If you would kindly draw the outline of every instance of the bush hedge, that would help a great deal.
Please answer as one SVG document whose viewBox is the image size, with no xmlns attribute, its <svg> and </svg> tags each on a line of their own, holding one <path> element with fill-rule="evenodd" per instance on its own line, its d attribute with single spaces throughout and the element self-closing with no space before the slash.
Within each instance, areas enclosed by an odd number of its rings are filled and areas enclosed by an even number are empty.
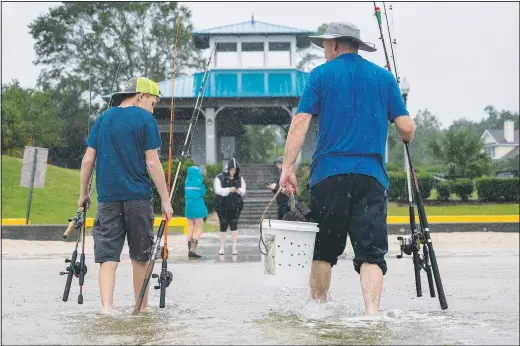
<svg viewBox="0 0 520 346">
<path fill-rule="evenodd" d="M 172 204 L 174 212 L 174 216 L 179 216 L 183 217 L 185 213 L 185 197 L 184 184 L 186 179 L 188 166 L 198 166 L 196 163 L 188 159 L 182 163 L 177 182 L 177 186 L 175 194 L 172 200 Z M 213 212 L 215 207 L 214 196 L 213 181 L 215 176 L 222 171 L 222 164 L 215 164 L 213 165 L 206 165 L 206 172 L 204 175 L 204 183 L 207 191 L 204 199 L 209 213 Z M 156 188 L 153 183 L 153 205 L 155 213 L 161 213 L 161 201 Z M 178 160 L 172 160 L 171 177 L 173 183 L 178 165 Z M 167 176 L 168 172 L 167 162 L 162 164 L 166 180 L 169 181 Z"/>
<path fill-rule="evenodd" d="M 389 191 L 389 201 L 403 200 L 408 200 L 407 183 L 407 177 L 405 172 L 399 172 L 389 171 L 388 174 L 390 186 Z M 427 173 L 418 173 L 417 176 L 418 181 L 422 199 L 427 199 L 430 197 L 431 191 L 433 188 L 433 180 L 431 175 Z"/>
<path fill-rule="evenodd" d="M 455 181 L 451 182 L 451 191 L 454 193 L 464 201 L 467 201 L 473 192 L 474 190 L 474 185 L 471 179 L 466 178 L 462 178 L 460 179 L 456 179 Z"/>
<path fill-rule="evenodd" d="M 408 193 L 406 187 L 406 174 L 403 172 L 388 171 L 390 185 L 389 194 L 389 201 L 404 200 L 408 200 Z M 420 173 L 417 175 L 422 198 L 427 199 L 430 195 L 433 188 L 433 180 L 431 175 L 426 173 Z M 304 170 L 298 178 L 299 182 L 300 195 L 300 199 L 303 200 L 309 201 L 309 194 L 306 188 L 306 186 L 310 178 L 308 170 Z"/>
<path fill-rule="evenodd" d="M 452 192 L 452 182 L 450 181 L 442 181 L 436 184 L 436 188 L 438 196 L 437 199 L 441 201 L 448 201 Z"/>
<path fill-rule="evenodd" d="M 503 178 L 483 177 L 476 180 L 476 186 L 479 197 L 479 200 L 490 202 L 520 202 L 520 178 Z"/>
</svg>

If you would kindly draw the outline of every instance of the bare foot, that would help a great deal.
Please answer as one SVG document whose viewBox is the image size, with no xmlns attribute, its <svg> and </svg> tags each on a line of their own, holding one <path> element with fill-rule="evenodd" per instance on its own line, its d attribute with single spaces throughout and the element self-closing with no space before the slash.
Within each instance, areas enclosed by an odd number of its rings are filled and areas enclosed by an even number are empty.
<svg viewBox="0 0 520 346">
<path fill-rule="evenodd" d="M 107 306 L 102 306 L 101 309 L 100 313 L 104 315 L 108 315 L 113 316 L 118 314 L 119 312 L 111 307 L 113 306 L 105 305 Z"/>
</svg>

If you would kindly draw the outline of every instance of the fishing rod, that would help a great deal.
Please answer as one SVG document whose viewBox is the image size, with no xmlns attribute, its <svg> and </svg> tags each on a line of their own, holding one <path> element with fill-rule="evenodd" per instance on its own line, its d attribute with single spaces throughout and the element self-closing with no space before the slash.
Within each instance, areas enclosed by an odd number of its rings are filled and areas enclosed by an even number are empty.
<svg viewBox="0 0 520 346">
<path fill-rule="evenodd" d="M 190 144 L 193 134 L 193 130 L 197 122 L 205 92 L 209 73 L 209 68 L 218 40 L 216 40 L 209 57 L 199 90 L 191 120 L 178 164 L 175 176 L 169 197 L 170 204 L 175 193 L 180 170 L 183 161 L 190 156 L 189 152 Z M 136 302 L 133 312 L 134 315 L 139 314 L 142 304 L 150 279 L 160 247 L 160 243 L 165 229 L 168 222 L 168 217 L 164 215 L 159 226 L 153 247 L 151 259 L 148 265 L 142 287 Z M 172 279 L 166 270 L 166 261 L 163 261 L 163 265 L 161 275 L 153 274 L 153 278 L 158 278 L 159 284 L 153 288 L 160 289 L 162 293 L 168 287 Z M 160 308 L 164 308 L 165 304 L 163 294 L 161 294 Z"/>
<path fill-rule="evenodd" d="M 434 279 L 438 294 L 442 311 L 448 308 L 436 256 L 431 238 L 426 214 L 421 194 L 415 169 L 413 167 L 408 142 L 403 140 L 405 155 L 405 169 L 407 176 L 407 182 L 409 205 L 409 210 L 411 233 L 411 237 L 396 237 L 400 242 L 400 254 L 396 256 L 398 259 L 403 258 L 403 254 L 412 255 L 414 268 L 417 298 L 422 296 L 421 280 L 420 271 L 424 270 L 427 276 L 431 297 L 435 297 L 435 288 L 433 283 Z M 386 61 L 386 68 L 392 73 L 383 33 L 380 9 L 373 1 L 375 14 L 380 32 Z M 419 220 L 419 229 L 416 228 L 414 205 L 417 205 Z M 392 55 L 395 71 L 396 81 L 400 83 L 395 57 L 396 56 Z M 383 2 L 387 24 L 388 33 L 391 40 L 385 2 Z M 420 252 L 422 246 L 423 254 L 422 259 Z"/>
<path fill-rule="evenodd" d="M 60 272 L 60 275 L 67 275 L 64 291 L 62 297 L 62 301 L 68 301 L 73 276 L 79 279 L 79 283 L 80 291 L 78 297 L 78 304 L 83 304 L 83 293 L 84 279 L 87 272 L 87 267 L 85 261 L 85 250 L 86 228 L 86 214 L 89 207 L 89 200 L 91 195 L 95 188 L 92 187 L 92 183 L 94 174 L 94 167 L 89 179 L 88 197 L 77 211 L 74 217 L 69 219 L 69 225 L 63 235 L 63 239 L 66 240 L 73 229 L 78 229 L 78 235 L 74 249 L 70 259 L 66 257 L 65 262 L 70 264 L 64 271 Z M 118 67 L 112 86 L 112 94 L 113 94 L 116 81 L 119 73 L 120 65 Z M 78 246 L 81 238 L 82 248 L 79 262 L 77 262 L 78 250 Z M 91 96 L 89 96 L 89 118 L 90 120 L 91 102 Z M 91 91 L 91 78 L 89 78 L 89 95 Z M 113 100 L 111 98 L 107 107 L 109 109 Z"/>
<path fill-rule="evenodd" d="M 160 289 L 160 301 L 159 305 L 161 309 L 165 307 L 166 288 L 172 283 L 173 275 L 168 269 L 168 265 L 167 261 L 168 257 L 168 221 L 166 218 L 164 225 L 164 240 L 162 248 L 159 245 L 159 250 L 161 254 L 162 262 L 161 274 L 152 274 L 152 278 L 157 278 L 158 284 L 154 286 L 154 289 Z M 172 68 L 172 94 L 170 110 L 169 148 L 168 153 L 168 176 L 167 185 L 168 191 L 171 191 L 171 167 L 173 144 L 173 133 L 174 111 L 174 95 L 175 77 L 177 66 L 176 62 L 177 58 L 177 50 L 179 41 L 182 18 L 181 16 L 178 20 Z M 159 236 L 157 241 L 161 241 Z M 171 204 L 171 197 L 170 202 Z"/>
</svg>

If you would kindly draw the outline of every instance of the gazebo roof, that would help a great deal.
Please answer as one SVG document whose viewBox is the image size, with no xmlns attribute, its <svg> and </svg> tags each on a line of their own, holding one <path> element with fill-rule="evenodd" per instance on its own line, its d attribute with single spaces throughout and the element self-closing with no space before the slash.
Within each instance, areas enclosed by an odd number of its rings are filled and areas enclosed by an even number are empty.
<svg viewBox="0 0 520 346">
<path fill-rule="evenodd" d="M 276 35 L 289 35 L 296 36 L 298 48 L 307 48 L 310 44 L 310 39 L 307 37 L 315 33 L 312 31 L 285 26 L 258 21 L 253 18 L 251 20 L 234 24 L 216 27 L 192 32 L 192 34 L 196 47 L 200 49 L 204 49 L 209 47 L 209 37 L 214 36 L 252 36 L 259 35 L 263 36 Z"/>
</svg>

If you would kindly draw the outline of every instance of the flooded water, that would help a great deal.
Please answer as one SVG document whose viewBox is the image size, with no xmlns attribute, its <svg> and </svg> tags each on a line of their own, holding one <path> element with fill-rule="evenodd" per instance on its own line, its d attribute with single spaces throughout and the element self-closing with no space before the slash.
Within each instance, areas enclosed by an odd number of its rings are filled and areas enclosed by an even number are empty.
<svg viewBox="0 0 520 346">
<path fill-rule="evenodd" d="M 166 309 L 159 309 L 159 291 L 151 290 L 149 311 L 133 317 L 133 291 L 131 283 L 131 266 L 125 251 L 118 270 L 114 300 L 118 315 L 106 316 L 99 314 L 98 266 L 93 263 L 92 244 L 87 245 L 88 272 L 85 279 L 84 305 L 77 305 L 78 280 L 74 278 L 68 303 L 61 300 L 66 277 L 57 274 L 65 267 L 64 258 L 72 252 L 74 244 L 55 244 L 33 242 L 34 253 L 27 249 L 16 250 L 16 241 L 3 241 L 2 274 L 2 344 L 306 344 L 519 344 L 519 263 L 518 234 L 507 236 L 509 240 L 496 243 L 501 234 L 489 234 L 490 239 L 495 239 L 494 245 L 489 247 L 480 243 L 469 233 L 463 241 L 444 235 L 436 250 L 449 308 L 442 312 L 437 298 L 430 298 L 425 275 L 423 275 L 423 297 L 416 298 L 411 258 L 396 260 L 397 248 L 393 241 L 388 259 L 389 272 L 385 277 L 380 316 L 371 319 L 363 317 L 363 303 L 358 275 L 353 270 L 350 246 L 333 271 L 330 302 L 320 304 L 310 301 L 306 289 L 280 289 L 264 285 L 256 235 L 252 233 L 239 239 L 239 254 L 235 259 L 231 255 L 221 258 L 217 255 L 218 247 L 217 234 L 205 234 L 199 244 L 204 260 L 188 260 L 173 254 L 168 264 L 175 278 L 167 291 Z M 433 234 L 434 244 L 442 235 Z M 156 273 L 161 268 L 157 262 Z"/>
</svg>

